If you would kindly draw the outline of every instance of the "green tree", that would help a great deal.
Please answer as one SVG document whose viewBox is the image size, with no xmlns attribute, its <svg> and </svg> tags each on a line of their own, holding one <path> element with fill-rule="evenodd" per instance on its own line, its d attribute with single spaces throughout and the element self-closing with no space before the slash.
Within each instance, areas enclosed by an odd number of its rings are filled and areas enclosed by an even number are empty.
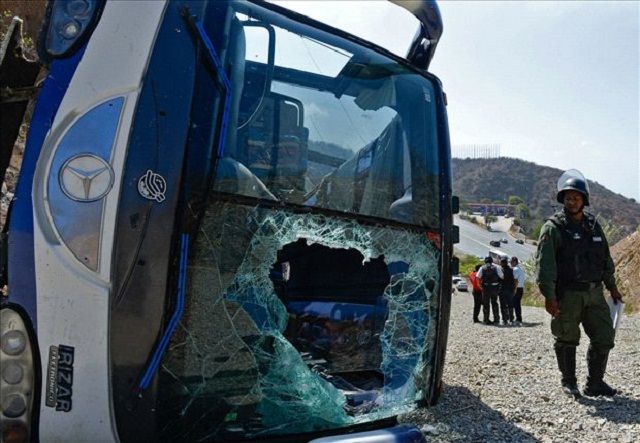
<svg viewBox="0 0 640 443">
<path fill-rule="evenodd" d="M 538 239 L 540 235 L 540 232 L 544 223 L 543 221 L 539 221 L 533 229 L 531 233 L 531 238 Z"/>
<path fill-rule="evenodd" d="M 491 214 L 487 213 L 484 217 L 485 226 L 489 229 L 492 222 L 498 221 L 497 220 L 497 218 Z"/>
<path fill-rule="evenodd" d="M 511 205 L 517 206 L 521 204 L 524 204 L 524 200 L 520 197 L 515 195 L 511 195 L 508 199 L 508 204 Z"/>
<path fill-rule="evenodd" d="M 529 218 L 531 214 L 529 208 L 523 203 L 521 203 L 517 205 L 516 209 L 516 213 L 519 218 L 524 219 Z"/>
</svg>

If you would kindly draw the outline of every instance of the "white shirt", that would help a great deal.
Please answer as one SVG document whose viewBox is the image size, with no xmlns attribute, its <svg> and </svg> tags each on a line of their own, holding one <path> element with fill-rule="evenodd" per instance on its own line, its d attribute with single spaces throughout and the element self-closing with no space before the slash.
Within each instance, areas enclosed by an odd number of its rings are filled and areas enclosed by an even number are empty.
<svg viewBox="0 0 640 443">
<path fill-rule="evenodd" d="M 513 269 L 514 278 L 518 281 L 518 283 L 517 287 L 520 288 L 524 288 L 525 280 L 525 274 L 523 270 L 518 266 L 517 265 L 511 269 Z"/>
</svg>

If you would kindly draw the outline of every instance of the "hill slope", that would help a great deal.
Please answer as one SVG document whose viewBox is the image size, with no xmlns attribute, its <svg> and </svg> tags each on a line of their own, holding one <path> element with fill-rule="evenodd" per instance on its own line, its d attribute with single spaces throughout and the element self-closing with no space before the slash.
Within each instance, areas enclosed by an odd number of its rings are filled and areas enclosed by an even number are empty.
<svg viewBox="0 0 640 443">
<path fill-rule="evenodd" d="M 640 280 L 640 231 L 636 231 L 616 244 L 610 249 L 616 266 L 616 278 L 621 291 L 625 297 L 625 301 L 630 311 L 636 312 L 640 311 L 640 290 L 638 284 Z"/>
<path fill-rule="evenodd" d="M 563 171 L 553 168 L 513 158 L 495 158 L 493 159 L 453 159 L 452 165 L 453 173 L 453 192 L 465 201 L 479 201 L 485 197 L 492 201 L 501 200 L 506 202 L 511 194 L 522 198 L 531 211 L 538 214 L 541 219 L 552 214 L 559 205 L 556 201 L 556 183 Z M 621 228 L 621 235 L 625 236 L 635 231 L 640 223 L 640 204 L 631 199 L 615 193 L 588 178 L 591 194 L 589 211 L 605 218 Z"/>
</svg>

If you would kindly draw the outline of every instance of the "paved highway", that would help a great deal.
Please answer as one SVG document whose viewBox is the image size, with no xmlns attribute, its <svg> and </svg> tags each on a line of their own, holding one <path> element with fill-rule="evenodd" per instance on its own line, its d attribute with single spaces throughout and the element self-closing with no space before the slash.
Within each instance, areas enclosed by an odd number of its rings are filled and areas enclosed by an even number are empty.
<svg viewBox="0 0 640 443">
<path fill-rule="evenodd" d="M 453 222 L 460 227 L 460 243 L 454 245 L 455 249 L 463 253 L 485 258 L 490 249 L 498 250 L 510 256 L 517 256 L 521 262 L 532 257 L 536 250 L 535 246 L 528 244 L 519 244 L 515 243 L 515 238 L 508 234 L 508 227 L 511 223 L 510 219 L 499 218 L 498 222 L 492 224 L 492 232 L 488 231 L 483 227 L 461 219 L 456 215 Z M 501 243 L 500 247 L 489 246 L 489 241 L 502 239 L 507 237 L 508 243 Z M 482 220 L 482 216 L 477 216 L 478 220 Z"/>
</svg>

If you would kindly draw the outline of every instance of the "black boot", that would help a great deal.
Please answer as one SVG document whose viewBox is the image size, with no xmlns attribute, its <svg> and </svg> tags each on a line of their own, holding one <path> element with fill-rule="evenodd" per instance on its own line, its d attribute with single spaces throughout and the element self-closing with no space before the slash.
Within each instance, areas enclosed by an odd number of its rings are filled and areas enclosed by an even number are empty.
<svg viewBox="0 0 640 443">
<path fill-rule="evenodd" d="M 590 346 L 587 353 L 587 361 L 589 374 L 587 378 L 587 383 L 584 390 L 585 395 L 590 396 L 604 396 L 611 397 L 617 394 L 617 390 L 611 387 L 606 383 L 603 380 L 607 364 L 609 351 L 597 351 Z"/>
<path fill-rule="evenodd" d="M 581 395 L 577 385 L 577 380 L 575 375 L 576 367 L 576 347 L 572 346 L 562 345 L 556 342 L 555 346 L 555 350 L 557 358 L 558 366 L 562 374 L 562 379 L 561 381 L 562 389 L 564 393 L 571 396 L 576 399 L 580 398 Z"/>
</svg>

